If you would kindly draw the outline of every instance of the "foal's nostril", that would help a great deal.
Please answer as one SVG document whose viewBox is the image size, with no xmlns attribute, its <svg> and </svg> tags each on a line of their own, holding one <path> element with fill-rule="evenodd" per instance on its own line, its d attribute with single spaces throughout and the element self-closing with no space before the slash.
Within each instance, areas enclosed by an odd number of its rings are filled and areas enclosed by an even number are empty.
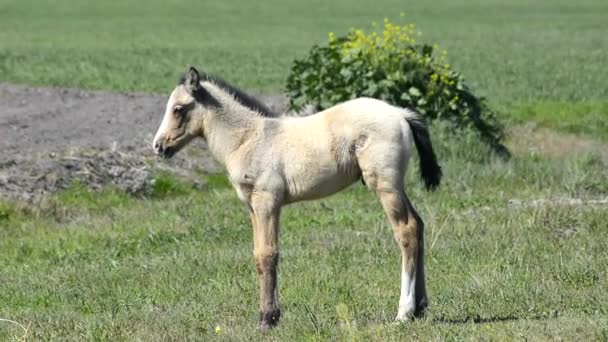
<svg viewBox="0 0 608 342">
<path fill-rule="evenodd" d="M 154 149 L 158 154 L 163 153 L 164 149 L 158 141 L 156 141 L 153 143 L 153 147 Z"/>
</svg>

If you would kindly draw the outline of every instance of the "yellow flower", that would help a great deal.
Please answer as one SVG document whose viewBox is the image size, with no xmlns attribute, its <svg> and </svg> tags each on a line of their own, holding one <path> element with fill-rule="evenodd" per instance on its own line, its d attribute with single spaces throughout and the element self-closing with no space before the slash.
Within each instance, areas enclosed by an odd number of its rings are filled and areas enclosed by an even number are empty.
<svg viewBox="0 0 608 342">
<path fill-rule="evenodd" d="M 219 325 L 215 327 L 215 333 L 217 334 L 221 334 L 222 330 L 220 326 Z"/>
<path fill-rule="evenodd" d="M 331 43 L 332 43 L 336 40 L 335 35 L 333 32 L 329 32 L 328 36 L 330 44 Z"/>
</svg>

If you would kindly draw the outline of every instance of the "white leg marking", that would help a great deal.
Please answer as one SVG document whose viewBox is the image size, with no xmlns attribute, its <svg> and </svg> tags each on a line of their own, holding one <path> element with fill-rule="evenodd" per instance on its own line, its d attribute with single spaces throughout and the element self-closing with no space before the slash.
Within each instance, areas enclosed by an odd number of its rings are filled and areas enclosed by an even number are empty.
<svg viewBox="0 0 608 342">
<path fill-rule="evenodd" d="M 410 319 L 413 315 L 416 307 L 415 296 L 416 273 L 414 269 L 414 271 L 411 275 L 402 268 L 401 283 L 401 289 L 400 296 L 398 313 L 396 319 L 398 321 L 406 321 Z"/>
</svg>

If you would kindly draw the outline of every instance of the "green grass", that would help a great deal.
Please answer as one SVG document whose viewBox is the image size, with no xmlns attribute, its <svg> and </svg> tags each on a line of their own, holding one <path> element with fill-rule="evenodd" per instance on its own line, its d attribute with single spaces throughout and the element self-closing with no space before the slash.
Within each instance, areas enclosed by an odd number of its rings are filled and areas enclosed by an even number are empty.
<svg viewBox="0 0 608 342">
<path fill-rule="evenodd" d="M 605 252 L 607 212 L 604 207 L 564 206 L 516 207 L 508 205 L 510 199 L 526 200 L 557 197 L 602 198 L 608 191 L 607 161 L 594 153 L 549 160 L 538 153 L 516 155 L 509 163 L 487 158 L 465 163 L 462 159 L 484 154 L 484 146 L 464 138 L 455 145 L 444 143 L 441 127 L 433 129 L 446 175 L 445 184 L 434 194 L 423 191 L 414 169 L 408 180 L 410 195 L 426 222 L 427 269 L 431 308 L 426 318 L 403 325 L 394 324 L 399 290 L 399 254 L 379 203 L 360 183 L 329 199 L 292 205 L 284 210 L 282 221 L 280 283 L 284 316 L 278 328 L 263 336 L 253 331 L 257 316 L 257 281 L 251 253 L 252 235 L 246 210 L 221 176 L 209 176 L 208 191 L 194 191 L 170 176 L 163 176 L 163 189 L 180 189 L 180 195 L 135 199 L 110 190 L 95 196 L 77 185 L 49 200 L 44 208 L 27 209 L 4 203 L 0 211 L 0 316 L 30 325 L 29 332 L 33 340 L 153 340 L 218 339 L 321 340 L 350 339 L 368 340 L 437 339 L 561 339 L 572 340 L 605 339 L 608 333 L 608 256 Z M 19 336 L 20 329 L 0 321 L 0 340 Z"/>
<path fill-rule="evenodd" d="M 417 1 L 381 0 L 353 5 L 351 1 L 299 1 L 227 2 L 147 1 L 144 6 L 140 1 L 67 1 L 1 0 L 0 8 L 0 80 L 20 83 L 123 90 L 137 90 L 167 93 L 188 63 L 222 75 L 247 89 L 274 93 L 282 87 L 293 59 L 304 55 L 312 44 L 326 41 L 328 31 L 343 33 L 351 26 L 370 27 L 370 23 L 388 17 L 397 20 L 401 11 L 424 32 L 423 40 L 437 43 L 448 49 L 450 62 L 464 74 L 481 94 L 500 102 L 531 102 L 550 100 L 577 101 L 606 101 L 608 91 L 605 85 L 604 66 L 608 64 L 608 43 L 606 14 L 608 3 L 598 0 L 568 1 L 564 0 L 514 1 L 485 0 L 463 1 L 440 0 L 429 3 Z"/>
<path fill-rule="evenodd" d="M 563 102 L 550 102 L 519 105 L 512 112 L 512 117 L 521 122 L 526 122 L 533 121 L 543 126 L 574 134 L 585 134 L 598 139 L 608 140 L 608 102 L 573 103 Z"/>
</svg>

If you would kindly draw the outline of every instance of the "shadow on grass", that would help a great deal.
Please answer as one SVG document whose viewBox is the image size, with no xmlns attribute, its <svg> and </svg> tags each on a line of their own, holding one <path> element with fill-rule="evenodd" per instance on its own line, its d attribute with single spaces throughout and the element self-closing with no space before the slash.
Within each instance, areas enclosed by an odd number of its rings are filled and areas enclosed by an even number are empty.
<svg viewBox="0 0 608 342">
<path fill-rule="evenodd" d="M 514 315 L 508 315 L 502 316 L 498 315 L 498 316 L 485 317 L 475 316 L 469 316 L 462 318 L 452 318 L 440 317 L 433 319 L 433 323 L 446 324 L 485 324 L 492 323 L 509 322 L 521 320 L 540 320 L 548 318 L 540 315 L 534 316 L 523 316 L 519 317 Z"/>
</svg>

